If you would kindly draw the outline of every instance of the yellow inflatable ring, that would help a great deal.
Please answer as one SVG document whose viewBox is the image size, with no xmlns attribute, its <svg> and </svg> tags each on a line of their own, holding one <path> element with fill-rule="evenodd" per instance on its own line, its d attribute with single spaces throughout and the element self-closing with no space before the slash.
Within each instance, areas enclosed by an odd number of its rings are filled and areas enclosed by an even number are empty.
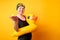
<svg viewBox="0 0 60 40">
<path fill-rule="evenodd" d="M 26 17 L 26 21 L 27 21 L 29 25 L 18 29 L 18 32 L 14 31 L 16 32 L 12 32 L 14 33 L 10 36 L 17 37 L 23 35 L 27 33 L 32 32 L 37 28 L 36 23 L 35 25 L 34 20 L 32 20 L 33 15 L 31 14 L 27 16 Z"/>
</svg>

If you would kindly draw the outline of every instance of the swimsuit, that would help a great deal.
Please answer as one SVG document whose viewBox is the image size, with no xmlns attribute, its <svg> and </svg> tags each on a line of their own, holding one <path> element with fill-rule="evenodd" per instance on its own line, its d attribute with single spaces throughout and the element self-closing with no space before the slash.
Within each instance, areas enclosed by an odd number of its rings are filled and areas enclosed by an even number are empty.
<svg viewBox="0 0 60 40">
<path fill-rule="evenodd" d="M 32 36 L 32 35 L 31 31 L 30 33 L 25 34 L 18 37 L 18 40 L 31 40 Z M 18 18 L 18 27 L 21 28 L 25 26 L 29 25 L 26 20 L 24 21 L 22 21 L 22 20 Z"/>
</svg>

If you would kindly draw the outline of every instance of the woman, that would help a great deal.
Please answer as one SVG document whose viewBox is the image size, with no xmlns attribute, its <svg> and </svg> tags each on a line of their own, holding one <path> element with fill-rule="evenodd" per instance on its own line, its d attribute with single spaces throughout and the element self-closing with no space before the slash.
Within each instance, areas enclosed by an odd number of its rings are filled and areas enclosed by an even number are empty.
<svg viewBox="0 0 60 40">
<path fill-rule="evenodd" d="M 23 14 L 25 9 L 25 7 L 22 3 L 18 3 L 16 9 L 18 12 L 17 16 L 13 16 L 11 17 L 14 22 L 14 28 L 17 32 L 18 30 L 18 29 L 23 27 L 29 25 L 26 20 L 26 18 Z M 18 37 L 18 40 L 31 40 L 32 36 L 32 33 L 29 33 L 25 34 L 21 36 Z"/>
</svg>

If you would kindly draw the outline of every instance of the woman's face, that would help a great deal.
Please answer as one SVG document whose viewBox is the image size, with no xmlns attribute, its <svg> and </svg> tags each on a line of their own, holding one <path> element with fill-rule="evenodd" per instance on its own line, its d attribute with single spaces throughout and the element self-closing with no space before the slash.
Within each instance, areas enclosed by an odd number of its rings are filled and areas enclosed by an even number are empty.
<svg viewBox="0 0 60 40">
<path fill-rule="evenodd" d="M 21 14 L 23 14 L 24 10 L 24 7 L 22 6 L 21 5 L 18 9 L 18 13 Z"/>
</svg>

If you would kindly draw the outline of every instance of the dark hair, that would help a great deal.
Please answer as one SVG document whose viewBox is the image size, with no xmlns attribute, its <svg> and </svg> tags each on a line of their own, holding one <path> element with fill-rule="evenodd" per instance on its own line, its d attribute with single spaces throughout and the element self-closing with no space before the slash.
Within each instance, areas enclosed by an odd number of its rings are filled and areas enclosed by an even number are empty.
<svg viewBox="0 0 60 40">
<path fill-rule="evenodd" d="M 24 3 L 18 3 L 16 7 L 16 9 L 17 11 L 20 6 L 21 6 L 25 8 L 26 7 L 22 4 Z"/>
</svg>

